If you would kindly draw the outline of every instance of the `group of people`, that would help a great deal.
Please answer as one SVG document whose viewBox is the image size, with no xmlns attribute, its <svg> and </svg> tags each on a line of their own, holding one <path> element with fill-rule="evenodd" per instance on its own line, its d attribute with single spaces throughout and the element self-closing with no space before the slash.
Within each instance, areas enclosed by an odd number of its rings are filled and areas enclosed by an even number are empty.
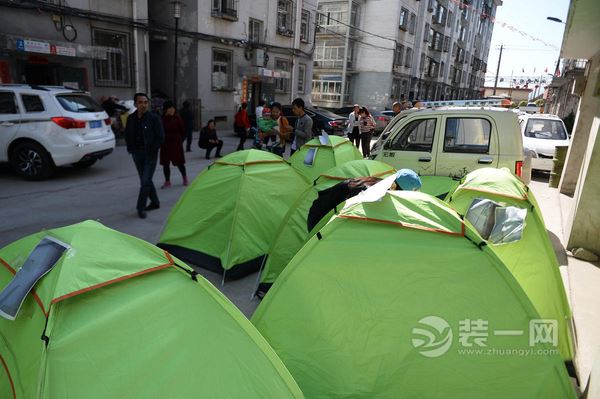
<svg viewBox="0 0 600 399">
<path fill-rule="evenodd" d="M 171 176 L 170 165 L 177 167 L 182 175 L 183 185 L 188 186 L 188 180 L 185 166 L 184 145 L 187 139 L 187 151 L 191 151 L 191 145 L 193 125 L 193 114 L 190 109 L 189 101 L 184 102 L 182 110 L 178 113 L 174 102 L 170 100 L 164 101 L 161 115 L 149 110 L 149 97 L 144 93 L 135 93 L 134 100 L 136 111 L 128 116 L 125 131 L 126 150 L 131 154 L 139 176 L 141 184 L 136 207 L 139 218 L 146 218 L 148 211 L 160 208 L 160 203 L 152 179 L 158 160 L 162 166 L 165 180 L 161 188 L 165 189 L 171 186 Z"/>
<path fill-rule="evenodd" d="M 296 98 L 292 103 L 292 111 L 297 118 L 294 126 L 291 125 L 286 117 L 282 113 L 282 105 L 277 102 L 272 103 L 270 107 L 267 107 L 265 101 L 261 100 L 255 110 L 256 118 L 256 130 L 252 127 L 248 116 L 247 107 L 247 103 L 242 103 L 234 119 L 234 132 L 240 139 L 237 150 L 243 150 L 245 142 L 249 138 L 254 137 L 254 147 L 260 149 L 267 149 L 281 156 L 285 153 L 287 143 L 291 143 L 290 153 L 292 154 L 313 137 L 313 123 L 312 119 L 305 111 L 305 104 L 304 100 L 300 98 Z"/>
<path fill-rule="evenodd" d="M 350 141 L 354 143 L 358 149 L 362 147 L 362 154 L 366 159 L 370 156 L 371 139 L 375 128 L 375 121 L 369 111 L 366 107 L 362 107 L 358 104 L 355 104 L 353 110 L 349 115 L 347 127 L 347 135 Z"/>
</svg>

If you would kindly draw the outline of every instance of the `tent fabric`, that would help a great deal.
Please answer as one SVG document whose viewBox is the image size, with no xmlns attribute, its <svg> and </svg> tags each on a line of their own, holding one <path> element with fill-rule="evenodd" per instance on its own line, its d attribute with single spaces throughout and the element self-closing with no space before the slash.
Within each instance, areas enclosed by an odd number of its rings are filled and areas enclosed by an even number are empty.
<svg viewBox="0 0 600 399">
<path fill-rule="evenodd" d="M 455 179 L 451 177 L 441 176 L 435 176 L 425 175 L 420 177 L 422 184 L 420 191 L 428 194 L 438 198 L 444 200 L 449 192 L 451 192 L 460 184 L 460 180 Z"/>
<path fill-rule="evenodd" d="M 146 242 L 107 228 L 96 222 L 87 222 L 34 234 L 0 249 L 0 286 L 5 287 L 39 241 L 49 235 L 71 246 L 52 270 L 37 283 L 35 291 L 46 308 L 46 315 L 32 295 L 28 295 L 16 320 L 11 321 L 0 318 L 0 398 L 109 398 L 190 397 L 278 397 L 301 398 L 302 394 L 291 376 L 272 349 L 243 315 L 214 287 L 185 264 Z"/>
<path fill-rule="evenodd" d="M 214 271 L 225 272 L 232 278 L 241 277 L 257 270 L 273 239 L 278 226 L 291 205 L 309 184 L 305 178 L 280 157 L 271 153 L 252 149 L 233 153 L 221 158 L 198 176 L 181 197 L 171 212 L 159 240 L 158 246 L 185 260 Z"/>
<path fill-rule="evenodd" d="M 311 182 L 318 178 L 320 174 L 332 168 L 354 160 L 362 160 L 363 156 L 353 144 L 348 140 L 342 137 L 330 135 L 327 138 L 327 144 L 322 144 L 319 138 L 312 139 L 308 142 L 292 155 L 289 159 L 290 164 L 306 177 Z M 316 150 L 314 161 L 311 165 L 306 165 L 305 160 L 308 152 L 312 150 Z"/>
<path fill-rule="evenodd" d="M 322 173 L 310 187 L 306 188 L 293 204 L 281 222 L 269 249 L 265 264 L 261 274 L 259 291 L 265 292 L 275 280 L 285 266 L 302 246 L 313 235 L 307 229 L 307 220 L 311 206 L 321 191 L 328 189 L 348 178 L 373 176 L 378 177 L 386 177 L 395 173 L 395 169 L 387 164 L 378 161 L 368 160 L 354 160 L 332 168 Z M 329 220 L 330 214 L 322 219 L 322 223 L 312 230 L 314 231 Z"/>
<path fill-rule="evenodd" d="M 505 205 L 527 210 L 524 229 L 520 240 L 498 245 L 488 243 L 490 247 L 512 273 L 532 302 L 543 319 L 557 320 L 559 347 L 561 354 L 565 360 L 573 360 L 573 340 L 570 328 L 572 315 L 559 269 L 559 265 L 542 217 L 534 196 L 520 180 L 505 169 L 483 168 L 467 174 L 463 182 L 448 196 L 447 203 L 460 214 L 464 216 L 475 199 L 488 199 Z"/>
<path fill-rule="evenodd" d="M 467 398 L 576 398 L 561 357 L 547 344 L 529 345 L 528 324 L 539 316 L 513 276 L 488 247 L 478 245 L 478 236 L 444 203 L 424 193 L 389 191 L 381 201 L 351 205 L 334 218 L 309 240 L 288 265 L 259 306 L 251 320 L 282 359 L 308 398 Z M 479 320 L 486 321 L 485 348 L 461 336 L 461 324 Z M 492 333 L 496 330 L 525 330 L 522 336 L 503 336 Z"/>
</svg>

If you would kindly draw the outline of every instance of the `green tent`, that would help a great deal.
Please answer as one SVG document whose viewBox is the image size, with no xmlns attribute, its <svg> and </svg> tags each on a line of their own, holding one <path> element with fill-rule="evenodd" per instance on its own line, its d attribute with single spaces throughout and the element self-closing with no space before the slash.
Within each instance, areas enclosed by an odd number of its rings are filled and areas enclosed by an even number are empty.
<svg viewBox="0 0 600 399">
<path fill-rule="evenodd" d="M 455 179 L 451 177 L 443 176 L 437 176 L 425 175 L 420 177 L 422 184 L 420 191 L 428 194 L 443 200 L 445 199 L 448 193 L 453 191 L 457 187 L 460 182 L 460 179 Z"/>
<path fill-rule="evenodd" d="M 112 230 L 96 222 L 87 221 L 74 225 L 42 232 L 26 237 L 0 249 L 0 287 L 5 288 L 41 241 L 48 236 L 70 246 L 47 275 L 41 278 L 27 296 L 15 320 L 0 319 L 0 398 L 7 398 L 248 398 L 301 398 L 302 393 L 276 354 L 251 324 L 217 289 L 187 266 L 160 249 L 141 240 Z"/>
<path fill-rule="evenodd" d="M 477 233 L 464 225 L 458 215 L 442 201 L 421 192 L 388 191 L 381 197 L 372 197 L 370 192 L 379 189 L 376 185 L 357 196 L 373 202 L 346 201 L 346 207 L 317 234 L 311 238 L 292 260 L 260 304 L 252 320 L 286 365 L 308 398 L 380 398 L 477 399 L 484 398 L 563 399 L 576 397 L 563 362 L 553 346 L 544 340 L 530 344 L 530 323 L 538 321 L 539 315 L 511 273 L 487 246 L 481 246 Z"/>
<path fill-rule="evenodd" d="M 260 283 L 257 290 L 261 296 L 266 292 L 287 264 L 311 236 L 307 226 L 307 220 L 310 209 L 314 201 L 318 198 L 319 192 L 331 187 L 348 178 L 373 176 L 378 177 L 385 177 L 394 173 L 395 169 L 387 164 L 378 161 L 368 160 L 354 160 L 335 167 L 323 173 L 315 180 L 313 185 L 307 188 L 292 205 L 281 223 L 269 250 L 260 277 Z M 322 219 L 322 223 L 316 226 L 313 230 L 317 230 L 328 221 L 334 212 Z"/>
<path fill-rule="evenodd" d="M 238 278 L 258 270 L 280 223 L 291 205 L 309 184 L 303 176 L 280 157 L 268 152 L 253 149 L 232 153 L 222 158 L 200 174 L 188 188 L 171 211 L 159 241 L 158 246 L 189 262 L 214 271 L 227 273 L 227 277 Z"/>
<path fill-rule="evenodd" d="M 497 244 L 487 241 L 491 248 L 512 273 L 530 299 L 542 318 L 556 320 L 558 324 L 559 348 L 564 359 L 573 360 L 573 343 L 570 329 L 571 313 L 559 269 L 559 265 L 538 206 L 534 197 L 525 184 L 506 169 L 482 168 L 467 174 L 458 188 L 448 196 L 447 202 L 461 215 L 465 215 L 476 199 L 488 199 L 500 204 L 527 210 L 522 238 L 508 243 Z"/>
<path fill-rule="evenodd" d="M 354 145 L 348 140 L 342 137 L 330 135 L 328 136 L 320 136 L 309 141 L 297 151 L 289 158 L 289 163 L 309 179 L 312 183 L 320 174 L 334 167 L 350 161 L 363 159 L 362 155 Z"/>
</svg>

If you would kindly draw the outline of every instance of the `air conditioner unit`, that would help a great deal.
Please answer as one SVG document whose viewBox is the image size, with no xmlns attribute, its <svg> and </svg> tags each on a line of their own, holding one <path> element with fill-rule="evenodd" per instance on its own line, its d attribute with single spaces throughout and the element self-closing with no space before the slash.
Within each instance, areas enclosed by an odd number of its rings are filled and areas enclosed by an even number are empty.
<svg viewBox="0 0 600 399">
<path fill-rule="evenodd" d="M 254 49 L 253 53 L 252 62 L 253 66 L 262 67 L 266 66 L 265 65 L 265 51 L 262 49 Z"/>
</svg>

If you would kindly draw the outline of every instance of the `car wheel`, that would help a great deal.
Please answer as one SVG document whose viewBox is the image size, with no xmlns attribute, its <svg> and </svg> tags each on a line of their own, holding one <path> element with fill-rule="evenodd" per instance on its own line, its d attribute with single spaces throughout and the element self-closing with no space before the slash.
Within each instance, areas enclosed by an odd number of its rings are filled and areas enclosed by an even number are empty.
<svg viewBox="0 0 600 399">
<path fill-rule="evenodd" d="M 47 178 L 52 174 L 54 167 L 53 161 L 47 151 L 41 146 L 39 144 L 26 142 L 19 144 L 13 150 L 10 157 L 11 163 L 16 172 L 22 177 L 28 180 L 41 180 Z"/>
<path fill-rule="evenodd" d="M 97 160 L 96 159 L 92 159 L 90 160 L 82 161 L 72 164 L 72 166 L 79 169 L 83 169 L 88 168 L 95 164 Z"/>
</svg>

